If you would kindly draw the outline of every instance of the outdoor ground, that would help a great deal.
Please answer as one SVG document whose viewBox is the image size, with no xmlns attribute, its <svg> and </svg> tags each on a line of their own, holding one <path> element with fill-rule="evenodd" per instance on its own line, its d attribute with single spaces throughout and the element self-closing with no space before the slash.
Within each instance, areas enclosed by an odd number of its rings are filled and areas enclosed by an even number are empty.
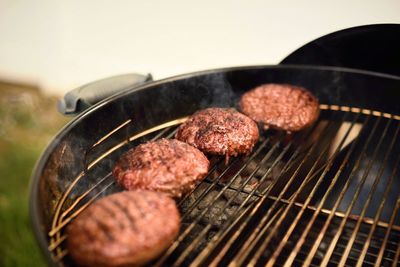
<svg viewBox="0 0 400 267">
<path fill-rule="evenodd" d="M 34 87 L 0 82 L 0 201 L 0 266 L 45 266 L 44 260 L 33 236 L 30 223 L 28 210 L 29 188 L 29 182 L 32 170 L 41 153 L 54 135 L 70 120 L 57 113 L 56 106 L 56 98 L 41 94 L 38 89 Z"/>
</svg>

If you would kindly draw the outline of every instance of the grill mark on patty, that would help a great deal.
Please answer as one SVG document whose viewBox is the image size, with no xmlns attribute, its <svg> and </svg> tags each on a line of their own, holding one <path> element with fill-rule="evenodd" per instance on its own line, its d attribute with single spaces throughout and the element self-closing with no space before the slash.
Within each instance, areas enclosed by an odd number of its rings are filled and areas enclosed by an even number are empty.
<svg viewBox="0 0 400 267">
<path fill-rule="evenodd" d="M 112 229 L 109 229 L 109 227 L 101 221 L 100 221 L 96 218 L 92 217 L 92 218 L 98 227 L 99 230 L 101 230 L 108 240 L 113 241 L 115 240 L 112 234 Z"/>
<path fill-rule="evenodd" d="M 144 209 L 147 208 L 143 205 L 139 205 L 142 204 L 140 200 L 138 201 L 133 201 L 133 203 L 137 208 L 139 212 L 143 219 L 146 215 L 147 214 L 143 211 L 143 207 Z M 145 199 L 146 197 L 145 195 L 147 194 L 142 194 L 141 196 Z M 143 201 L 146 203 L 147 203 L 147 200 Z"/>
<path fill-rule="evenodd" d="M 122 204 L 119 202 L 115 200 L 111 199 L 111 201 L 114 205 L 117 208 L 123 213 L 128 220 L 129 223 L 131 227 L 134 231 L 137 231 L 136 222 L 135 224 L 136 219 L 132 217 L 132 214 L 130 214 L 129 210 Z"/>
<path fill-rule="evenodd" d="M 80 214 L 66 229 L 68 236 L 67 241 L 67 249 L 74 263 L 84 266 L 135 266 L 153 260 L 173 242 L 179 232 L 180 219 L 179 212 L 173 199 L 164 194 L 148 191 L 137 190 L 137 191 L 126 191 L 107 196 L 102 200 L 96 201 Z M 118 229 L 118 222 L 122 222 L 125 229 Z M 146 217 L 142 218 L 140 214 L 146 213 Z M 135 226 L 138 231 L 130 230 Z M 110 214 L 115 214 L 113 219 Z"/>
<path fill-rule="evenodd" d="M 117 214 L 118 213 L 114 211 L 116 210 L 111 209 L 116 207 L 114 206 L 116 205 L 112 205 L 112 207 L 113 208 L 107 207 L 108 206 L 104 204 L 106 203 L 99 203 L 99 208 L 101 208 L 107 212 L 110 216 L 114 218 Z M 124 228 L 124 224 L 120 221 L 118 219 L 118 225 L 120 229 L 122 229 Z M 112 198 L 110 201 L 110 204 L 114 204 L 114 200 Z"/>
<path fill-rule="evenodd" d="M 113 217 L 115 216 L 115 212 L 105 205 L 104 202 L 99 202 L 98 205 L 99 209 L 103 210 L 104 211 L 109 214 L 109 215 Z"/>
<path fill-rule="evenodd" d="M 133 198 L 131 199 L 124 196 L 124 199 L 130 202 L 132 202 L 132 203 L 138 211 L 142 217 L 142 219 L 145 215 L 145 214 L 140 206 L 138 205 L 137 200 L 138 199 Z M 141 194 L 142 197 L 145 194 Z"/>
<path fill-rule="evenodd" d="M 84 233 L 90 242 L 94 242 L 95 240 L 95 236 L 90 233 L 86 228 L 84 231 Z"/>
</svg>

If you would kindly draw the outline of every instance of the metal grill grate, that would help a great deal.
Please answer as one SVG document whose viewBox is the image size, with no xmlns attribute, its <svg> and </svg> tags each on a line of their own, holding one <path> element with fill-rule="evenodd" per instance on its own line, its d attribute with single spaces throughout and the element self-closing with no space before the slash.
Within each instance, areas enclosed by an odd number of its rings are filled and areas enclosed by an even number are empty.
<svg viewBox="0 0 400 267">
<path fill-rule="evenodd" d="M 234 159 L 226 166 L 222 157 L 213 157 L 211 170 L 204 181 L 177 203 L 182 213 L 182 224 L 180 236 L 154 264 L 172 266 L 185 265 L 238 266 L 242 265 L 259 266 L 290 266 L 294 265 L 315 266 L 339 265 L 344 266 L 395 266 L 399 263 L 400 245 L 400 184 L 398 167 L 400 159 L 399 116 L 362 109 L 336 106 L 321 105 L 321 118 L 311 129 L 288 136 L 278 132 L 270 131 L 264 133 L 251 155 Z M 64 242 L 67 238 L 64 231 L 66 225 L 97 198 L 120 190 L 113 179 L 109 165 L 101 165 L 138 143 L 163 137 L 170 138 L 174 135 L 177 125 L 183 122 L 184 118 L 155 127 L 144 132 L 121 137 L 121 131 L 132 122 L 128 121 L 98 141 L 87 152 L 86 169 L 71 183 L 57 203 L 52 228 L 49 232 L 50 248 L 56 262 L 66 265 L 71 264 Z"/>
</svg>

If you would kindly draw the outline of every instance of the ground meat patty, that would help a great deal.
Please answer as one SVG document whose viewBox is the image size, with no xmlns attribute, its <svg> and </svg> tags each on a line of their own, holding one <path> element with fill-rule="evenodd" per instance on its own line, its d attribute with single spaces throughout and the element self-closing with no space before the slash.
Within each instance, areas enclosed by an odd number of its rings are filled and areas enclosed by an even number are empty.
<svg viewBox="0 0 400 267">
<path fill-rule="evenodd" d="M 164 192 L 175 198 L 179 198 L 183 195 L 191 191 L 207 174 L 209 167 L 209 162 L 205 155 L 197 149 L 183 142 L 176 140 L 162 139 L 157 141 L 142 144 L 126 152 L 117 162 L 113 170 L 113 174 L 119 184 L 127 190 L 142 189 Z"/>
<path fill-rule="evenodd" d="M 228 158 L 231 156 L 236 156 L 240 154 L 246 154 L 250 153 L 259 137 L 259 133 L 257 125 L 253 120 L 231 108 L 208 108 L 195 113 L 184 123 L 180 126 L 176 134 L 176 138 L 202 150 L 203 152 L 211 154 L 224 155 Z"/>
<path fill-rule="evenodd" d="M 265 128 L 269 128 L 269 127 L 280 130 L 284 130 L 290 132 L 298 131 L 309 126 L 315 122 L 319 115 L 319 106 L 318 99 L 305 89 L 297 86 L 285 84 L 264 84 L 244 94 L 239 103 L 241 111 L 256 121 L 264 124 Z"/>
<path fill-rule="evenodd" d="M 165 194 L 148 191 L 125 191 L 105 197 L 95 202 L 82 212 L 67 228 L 67 246 L 69 253 L 77 264 L 85 266 L 134 266 L 141 265 L 155 258 L 171 244 L 178 234 L 180 225 L 180 216 L 174 201 Z"/>
</svg>

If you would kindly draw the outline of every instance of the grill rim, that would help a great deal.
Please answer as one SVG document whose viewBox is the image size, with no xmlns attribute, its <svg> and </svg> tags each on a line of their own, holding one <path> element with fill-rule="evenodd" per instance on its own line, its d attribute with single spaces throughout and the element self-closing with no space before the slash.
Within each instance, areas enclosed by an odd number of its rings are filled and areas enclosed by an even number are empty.
<svg viewBox="0 0 400 267">
<path fill-rule="evenodd" d="M 38 202 L 39 194 L 39 184 L 42 172 L 45 168 L 47 162 L 50 156 L 62 139 L 84 119 L 95 113 L 103 107 L 119 98 L 144 90 L 150 90 L 155 86 L 209 74 L 220 73 L 231 71 L 254 70 L 268 69 L 269 70 L 301 70 L 305 71 L 310 70 L 341 72 L 351 75 L 368 76 L 382 78 L 390 81 L 396 84 L 400 81 L 400 77 L 396 76 L 369 71 L 337 67 L 315 66 L 291 65 L 258 65 L 254 66 L 243 66 L 202 71 L 185 74 L 152 82 L 139 86 L 134 86 L 125 90 L 102 101 L 90 108 L 63 127 L 55 136 L 43 152 L 36 163 L 31 176 L 30 185 L 29 207 L 31 224 L 37 241 L 49 264 L 54 265 L 51 256 L 47 253 L 48 243 L 43 225 L 39 215 L 41 212 Z"/>
</svg>

